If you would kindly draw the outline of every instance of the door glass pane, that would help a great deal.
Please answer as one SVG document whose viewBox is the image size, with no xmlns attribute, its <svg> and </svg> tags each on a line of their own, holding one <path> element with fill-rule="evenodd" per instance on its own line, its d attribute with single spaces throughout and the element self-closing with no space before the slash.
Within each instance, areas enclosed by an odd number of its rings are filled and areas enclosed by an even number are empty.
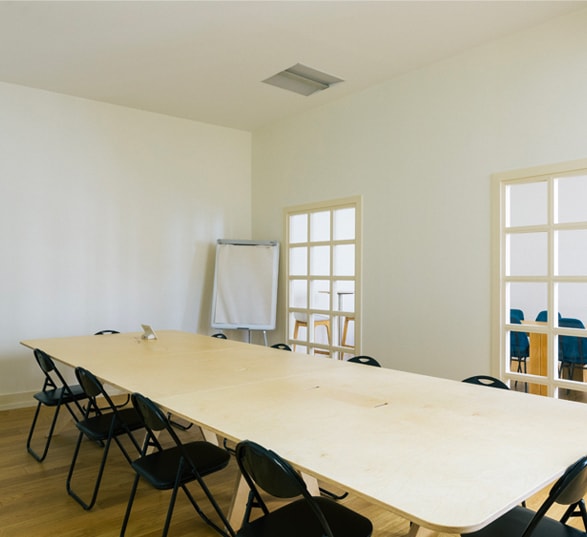
<svg viewBox="0 0 587 537">
<path fill-rule="evenodd" d="M 298 247 L 294 248 L 290 248 L 289 271 L 290 275 L 299 276 L 303 276 L 307 275 L 307 253 L 308 251 L 306 247 Z"/>
<path fill-rule="evenodd" d="M 310 266 L 311 275 L 316 276 L 328 276 L 330 273 L 330 246 L 317 246 L 310 248 L 311 263 Z"/>
<path fill-rule="evenodd" d="M 509 251 L 507 271 L 508 275 L 515 276 L 531 276 L 546 275 L 548 270 L 548 237 L 547 233 L 520 233 L 518 234 L 508 234 Z"/>
<path fill-rule="evenodd" d="M 311 228 L 310 241 L 315 242 L 330 241 L 330 211 L 323 211 L 321 212 L 315 212 L 311 214 Z"/>
<path fill-rule="evenodd" d="M 543 225 L 547 223 L 547 182 L 536 182 L 532 183 L 513 184 L 506 187 L 506 197 L 508 209 L 506 215 L 506 227 L 537 225 Z"/>
<path fill-rule="evenodd" d="M 587 230 L 566 230 L 557 232 L 557 257 L 558 275 L 567 276 L 587 276 Z"/>
<path fill-rule="evenodd" d="M 587 283 L 558 283 L 558 292 L 559 310 L 563 318 L 579 319 L 583 324 L 587 323 Z"/>
<path fill-rule="evenodd" d="M 336 245 L 334 248 L 334 276 L 353 276 L 355 272 L 355 248 L 354 244 L 345 245 Z"/>
<path fill-rule="evenodd" d="M 333 234 L 334 240 L 351 240 L 355 238 L 355 209 L 353 208 L 336 209 L 333 214 L 334 220 L 334 232 Z"/>
<path fill-rule="evenodd" d="M 535 321 L 542 310 L 547 310 L 548 294 L 548 288 L 546 283 L 522 282 L 511 282 L 508 286 L 509 301 L 506 307 L 506 319 L 509 320 L 509 309 L 517 309 L 523 311 L 524 321 Z"/>
<path fill-rule="evenodd" d="M 289 242 L 293 244 L 293 243 L 308 242 L 308 218 L 307 214 L 291 215 L 290 218 L 289 225 L 290 233 Z"/>
<path fill-rule="evenodd" d="M 557 193 L 558 204 L 556 208 L 557 216 L 556 220 L 558 223 L 583 222 L 587 222 L 587 175 L 559 178 L 555 182 Z"/>
<path fill-rule="evenodd" d="M 308 308 L 307 293 L 307 281 L 303 280 L 292 280 L 290 283 L 290 295 L 289 293 L 290 302 L 289 306 L 299 308 Z"/>
<path fill-rule="evenodd" d="M 336 311 L 355 312 L 355 298 L 354 281 L 334 281 L 335 299 L 333 306 Z"/>
<path fill-rule="evenodd" d="M 311 309 L 330 310 L 330 280 L 312 280 L 310 283 L 311 288 L 310 305 Z"/>
</svg>

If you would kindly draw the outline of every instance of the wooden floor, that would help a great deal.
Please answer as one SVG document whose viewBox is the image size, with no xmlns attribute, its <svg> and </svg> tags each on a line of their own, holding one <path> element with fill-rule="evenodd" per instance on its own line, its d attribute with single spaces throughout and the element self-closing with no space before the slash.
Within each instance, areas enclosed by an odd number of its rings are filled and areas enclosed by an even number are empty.
<svg viewBox="0 0 587 537">
<path fill-rule="evenodd" d="M 65 492 L 65 481 L 76 438 L 76 430 L 70 422 L 63 420 L 59 433 L 54 438 L 48 455 L 44 463 L 38 463 L 27 453 L 25 444 L 34 408 L 0 411 L 0 537 L 42 537 L 56 535 L 63 537 L 118 537 L 134 473 L 116 446 L 112 447 L 96 506 L 88 513 Z M 139 489 L 126 536 L 131 537 L 152 537 L 160 535 L 169 498 L 169 492 L 154 490 L 142 482 Z M 408 532 L 408 522 L 358 497 L 348 497 L 342 502 L 371 519 L 375 528 L 374 537 L 400 537 Z M 198 536 L 203 537 L 218 537 L 217 533 L 202 522 L 184 496 L 180 493 L 168 537 Z M 227 469 L 207 478 L 207 482 L 222 508 L 227 510 L 237 474 L 235 464 L 232 460 Z M 74 487 L 78 492 L 89 491 L 87 481 L 92 481 L 101 453 L 101 447 L 86 441 Z M 190 431 L 181 434 L 192 438 L 199 436 L 199 432 L 193 426 Z M 530 507 L 535 507 L 542 501 L 539 495 L 528 502 Z M 192 489 L 197 500 L 203 497 L 195 485 Z M 209 512 L 207 504 L 202 500 L 202 506 Z"/>
</svg>

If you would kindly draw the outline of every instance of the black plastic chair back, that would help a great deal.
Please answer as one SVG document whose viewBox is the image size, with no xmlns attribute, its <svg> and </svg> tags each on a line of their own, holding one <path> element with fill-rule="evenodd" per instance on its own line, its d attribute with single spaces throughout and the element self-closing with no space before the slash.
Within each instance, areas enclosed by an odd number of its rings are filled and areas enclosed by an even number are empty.
<svg viewBox="0 0 587 537">
<path fill-rule="evenodd" d="M 39 349 L 34 349 L 33 353 L 37 362 L 42 370 L 46 374 L 50 374 L 51 372 L 56 370 L 53 360 L 44 352 Z"/>
<path fill-rule="evenodd" d="M 236 455 L 239 466 L 245 477 L 249 477 L 259 487 L 273 496 L 280 498 L 292 498 L 307 493 L 306 485 L 300 475 L 285 461 L 275 453 L 255 443 L 247 441 L 237 444 Z"/>
<path fill-rule="evenodd" d="M 272 345 L 271 344 L 271 348 L 280 349 L 278 350 L 292 351 L 292 350 L 290 346 L 284 343 L 277 343 Z"/>
<path fill-rule="evenodd" d="M 564 474 L 551 488 L 547 498 L 538 510 L 523 533 L 522 537 L 529 537 L 554 503 L 569 505 L 578 504 L 587 493 L 587 456 L 584 456 L 568 467 Z"/>
<path fill-rule="evenodd" d="M 166 430 L 171 434 L 173 439 L 177 444 L 181 444 L 179 437 L 176 436 L 175 432 L 171 426 L 171 422 L 165 413 L 161 410 L 159 406 L 143 395 L 138 393 L 133 393 L 131 397 L 133 406 L 138 412 L 142 419 L 148 431 L 155 432 Z"/>
<path fill-rule="evenodd" d="M 221 333 L 216 333 L 211 336 L 211 337 L 219 339 L 227 339 L 227 336 L 225 334 Z"/>
<path fill-rule="evenodd" d="M 44 375 L 44 381 L 41 391 L 36 393 L 34 397 L 37 401 L 37 405 L 26 442 L 27 451 L 39 462 L 44 460 L 48 452 L 59 414 L 60 408 L 64 405 L 76 423 L 83 416 L 84 412 L 78 401 L 86 399 L 86 395 L 80 385 L 69 385 L 58 369 L 50 356 L 40 349 L 34 349 L 33 353 L 38 364 Z M 45 436 L 46 440 L 42 452 L 38 453 L 32 448 L 34 433 L 41 410 L 43 406 L 54 408 L 53 419 Z M 77 414 L 71 406 L 73 404 L 77 410 Z"/>
<path fill-rule="evenodd" d="M 257 487 L 277 498 L 290 499 L 298 496 L 302 496 L 320 523 L 324 533 L 328 537 L 333 537 L 332 531 L 325 517 L 314 499 L 309 492 L 300 474 L 287 462 L 275 453 L 251 441 L 241 441 L 236 448 L 236 460 L 243 476 L 250 488 L 252 494 L 256 500 L 255 505 L 261 508 L 267 516 L 269 511 Z M 245 524 L 248 522 L 253 502 L 249 501 L 247 507 L 245 515 Z"/>
<path fill-rule="evenodd" d="M 79 383 L 93 403 L 95 403 L 95 398 L 101 395 L 104 396 L 109 405 L 113 404 L 109 396 L 103 387 L 102 383 L 89 371 L 78 366 L 75 370 L 76 377 Z"/>
<path fill-rule="evenodd" d="M 465 379 L 461 382 L 472 384 L 490 387 L 509 390 L 509 386 L 501 380 L 491 376 L 485 375 L 476 375 Z"/>
<path fill-rule="evenodd" d="M 76 367 L 75 372 L 78 381 L 89 399 L 89 403 L 85 409 L 83 419 L 76 423 L 79 430 L 78 439 L 66 481 L 66 490 L 85 510 L 89 510 L 95 505 L 110 446 L 112 439 L 116 443 L 127 461 L 131 464 L 131 458 L 119 437 L 126 436 L 139 454 L 141 447 L 132 433 L 143 427 L 138 414 L 134 408 L 118 409 L 98 378 L 91 372 L 81 367 Z M 84 436 L 91 440 L 103 445 L 103 452 L 92 494 L 90 500 L 86 502 L 80 495 L 73 490 L 72 481 L 82 442 Z M 103 397 L 108 407 L 103 408 L 97 403 L 97 397 Z"/>
<path fill-rule="evenodd" d="M 136 472 L 121 530 L 121 537 L 125 535 L 140 477 L 144 478 L 159 490 L 172 490 L 162 535 L 166 536 L 168 532 L 177 494 L 179 488 L 183 489 L 190 502 L 202 519 L 224 537 L 233 537 L 235 533 L 203 479 L 207 475 L 223 469 L 228 465 L 230 458 L 228 452 L 213 444 L 203 441 L 192 441 L 185 444 L 180 440 L 172 426 L 172 422 L 156 403 L 139 393 L 133 393 L 131 397 L 134 408 L 141 418 L 146 429 L 147 433 L 139 458 L 133 461 L 132 465 Z M 185 485 L 192 481 L 197 481 L 222 522 L 221 526 L 211 520 L 199 506 L 194 497 Z M 158 434 L 165 430 L 168 437 L 164 440 Z M 172 441 L 171 447 L 167 447 L 168 440 Z"/>
<path fill-rule="evenodd" d="M 95 333 L 94 335 L 107 335 L 118 334 L 121 332 L 114 330 L 107 329 L 105 330 L 101 330 Z"/>
<path fill-rule="evenodd" d="M 377 367 L 381 367 L 380 363 L 375 359 L 369 356 L 361 355 L 363 356 L 354 356 L 347 360 L 349 362 L 372 366 Z"/>
</svg>

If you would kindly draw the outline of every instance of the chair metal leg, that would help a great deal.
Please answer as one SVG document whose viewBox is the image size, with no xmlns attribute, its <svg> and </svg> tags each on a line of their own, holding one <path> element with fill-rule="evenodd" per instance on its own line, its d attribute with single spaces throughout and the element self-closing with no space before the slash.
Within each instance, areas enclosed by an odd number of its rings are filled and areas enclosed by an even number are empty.
<svg viewBox="0 0 587 537">
<path fill-rule="evenodd" d="M 138 473 L 137 473 L 133 482 L 125 514 L 121 528 L 120 537 L 124 537 L 130 516 L 132 508 L 136 494 L 140 477 Z"/>
<path fill-rule="evenodd" d="M 38 462 L 42 462 L 46 458 L 56 424 L 59 413 L 59 404 L 55 408 L 53 418 L 42 453 L 39 455 L 31 446 L 33 434 L 35 429 L 40 410 L 43 404 L 39 402 L 36 409 L 28 436 L 26 445 L 28 453 L 30 453 Z"/>
<path fill-rule="evenodd" d="M 582 518 L 585 530 L 587 533 L 587 511 L 585 502 L 582 498 L 580 501 L 576 503 L 569 506 L 560 520 L 562 523 L 566 523 L 570 517 L 575 517 L 579 516 Z"/>
<path fill-rule="evenodd" d="M 66 481 L 66 487 L 68 494 L 72 497 L 86 510 L 90 510 L 95 504 L 104 471 L 107 458 L 111 442 L 110 437 L 106 442 L 103 449 L 103 454 L 91 498 L 89 502 L 85 502 L 78 494 L 74 492 L 71 486 L 71 482 L 84 434 L 80 432 Z M 128 460 L 128 454 L 124 453 L 127 457 Z"/>
</svg>

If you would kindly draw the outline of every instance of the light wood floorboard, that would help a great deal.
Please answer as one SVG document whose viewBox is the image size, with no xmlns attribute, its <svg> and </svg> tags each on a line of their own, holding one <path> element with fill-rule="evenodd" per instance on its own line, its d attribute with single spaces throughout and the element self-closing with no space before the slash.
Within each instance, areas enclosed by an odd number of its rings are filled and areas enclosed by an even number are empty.
<svg viewBox="0 0 587 537">
<path fill-rule="evenodd" d="M 27 453 L 25 444 L 34 409 L 26 408 L 0 412 L 0 537 L 41 537 L 57 535 L 61 537 L 118 537 L 134 473 L 116 446 L 112 447 L 96 506 L 89 512 L 84 511 L 66 492 L 65 481 L 77 435 L 70 418 L 62 421 L 45 461 L 39 464 Z M 143 482 L 139 488 L 127 533 L 127 537 L 153 537 L 160 536 L 169 498 L 169 492 L 155 490 Z M 408 522 L 373 504 L 353 495 L 342 501 L 347 505 L 371 519 L 375 528 L 374 537 L 399 537 L 408 533 Z M 180 491 L 169 534 L 170 537 L 217 537 L 217 533 L 203 523 Z M 237 471 L 234 459 L 227 469 L 207 478 L 210 488 L 223 509 L 228 509 Z M 81 491 L 85 480 L 92 480 L 101 454 L 101 448 L 85 440 L 76 483 Z M 211 511 L 197 486 L 191 486 L 191 490 L 207 512 Z M 193 426 L 190 431 L 180 434 L 190 438 L 199 437 L 199 431 Z M 543 498 L 538 495 L 528 501 L 530 507 L 537 507 Z"/>
</svg>

